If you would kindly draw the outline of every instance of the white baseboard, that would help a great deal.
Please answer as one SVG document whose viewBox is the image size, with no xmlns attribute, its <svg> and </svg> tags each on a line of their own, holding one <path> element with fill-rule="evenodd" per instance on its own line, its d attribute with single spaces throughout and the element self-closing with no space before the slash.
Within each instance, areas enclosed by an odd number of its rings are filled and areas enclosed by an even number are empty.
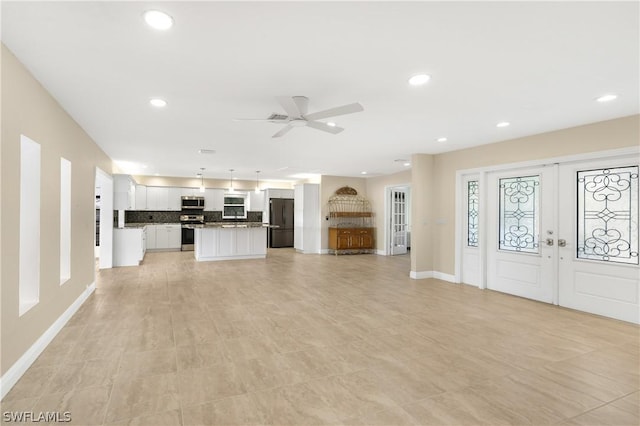
<svg viewBox="0 0 640 426">
<path fill-rule="evenodd" d="M 422 279 L 433 278 L 433 271 L 410 271 L 410 278 L 415 279 Z"/>
<path fill-rule="evenodd" d="M 433 278 L 439 279 L 445 281 L 452 282 L 450 283 L 455 283 L 455 276 L 450 274 L 443 273 L 438 271 L 433 271 Z"/>
<path fill-rule="evenodd" d="M 320 253 L 323 254 L 329 254 L 329 250 L 327 249 L 322 249 Z"/>
<path fill-rule="evenodd" d="M 454 283 L 455 283 L 455 276 L 450 274 L 443 273 L 438 271 L 410 271 L 410 278 L 415 279 L 424 279 L 433 278 Z"/>
<path fill-rule="evenodd" d="M 378 249 L 376 252 L 377 256 L 378 255 L 386 256 L 387 255 L 386 251 L 382 249 Z"/>
<path fill-rule="evenodd" d="M 73 315 L 94 291 L 96 287 L 95 282 L 92 282 L 83 292 L 65 311 L 36 341 L 6 372 L 0 379 L 0 399 L 4 398 L 7 394 L 48 345 L 52 341 Z"/>
</svg>

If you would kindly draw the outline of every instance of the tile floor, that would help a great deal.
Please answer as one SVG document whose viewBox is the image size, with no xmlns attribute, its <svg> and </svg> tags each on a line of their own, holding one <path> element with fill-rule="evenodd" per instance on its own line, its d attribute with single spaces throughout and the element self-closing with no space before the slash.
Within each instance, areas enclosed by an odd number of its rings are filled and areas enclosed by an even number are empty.
<svg viewBox="0 0 640 426">
<path fill-rule="evenodd" d="M 288 249 L 271 250 L 266 260 L 195 263 L 191 253 L 148 253 L 142 266 L 99 272 L 96 291 L 2 402 L 2 411 L 70 411 L 73 425 L 201 425 L 206 424 L 345 425 L 636 425 L 640 424 L 639 327 L 486 290 L 434 280 L 409 280 L 409 257 L 299 255 Z"/>
</svg>

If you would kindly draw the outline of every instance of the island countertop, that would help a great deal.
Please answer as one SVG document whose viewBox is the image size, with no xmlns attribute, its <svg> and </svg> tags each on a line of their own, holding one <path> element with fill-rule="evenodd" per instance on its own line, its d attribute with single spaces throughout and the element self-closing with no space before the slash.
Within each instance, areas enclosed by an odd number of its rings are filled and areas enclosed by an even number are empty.
<svg viewBox="0 0 640 426">
<path fill-rule="evenodd" d="M 279 227 L 276 225 L 270 225 L 266 223 L 258 222 L 208 222 L 203 226 L 206 228 L 270 228 Z"/>
<path fill-rule="evenodd" d="M 257 222 L 239 222 L 225 223 L 217 222 L 213 224 L 208 224 L 194 227 L 194 254 L 197 261 L 209 261 L 243 259 L 256 259 L 265 258 L 267 253 L 267 226 Z"/>
</svg>

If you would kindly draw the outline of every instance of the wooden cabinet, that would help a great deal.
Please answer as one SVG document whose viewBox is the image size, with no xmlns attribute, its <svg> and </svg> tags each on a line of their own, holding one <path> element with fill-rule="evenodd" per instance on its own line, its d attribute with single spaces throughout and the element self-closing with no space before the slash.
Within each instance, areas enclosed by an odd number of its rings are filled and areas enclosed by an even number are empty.
<svg viewBox="0 0 640 426">
<path fill-rule="evenodd" d="M 373 228 L 333 228 L 329 228 L 329 249 L 334 250 L 369 250 L 373 249 L 373 244 L 374 240 L 373 235 Z"/>
</svg>

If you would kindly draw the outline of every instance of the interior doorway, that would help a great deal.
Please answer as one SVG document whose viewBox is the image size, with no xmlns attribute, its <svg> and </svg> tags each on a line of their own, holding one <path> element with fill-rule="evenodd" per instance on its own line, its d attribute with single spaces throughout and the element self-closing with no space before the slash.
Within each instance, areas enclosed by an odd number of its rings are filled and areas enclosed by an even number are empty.
<svg viewBox="0 0 640 426">
<path fill-rule="evenodd" d="M 112 250 L 113 238 L 113 181 L 112 176 L 96 167 L 95 184 L 96 192 L 95 190 L 96 201 L 99 199 L 99 209 L 96 204 L 96 213 L 95 222 L 97 226 L 96 231 L 96 237 L 100 240 L 94 245 L 96 248 L 98 269 L 104 269 L 111 268 L 113 264 L 113 254 Z"/>
<path fill-rule="evenodd" d="M 387 187 L 386 232 L 385 231 L 386 250 L 386 254 L 393 255 L 400 255 L 407 254 L 411 244 L 411 227 L 410 204 L 410 185 Z"/>
</svg>

